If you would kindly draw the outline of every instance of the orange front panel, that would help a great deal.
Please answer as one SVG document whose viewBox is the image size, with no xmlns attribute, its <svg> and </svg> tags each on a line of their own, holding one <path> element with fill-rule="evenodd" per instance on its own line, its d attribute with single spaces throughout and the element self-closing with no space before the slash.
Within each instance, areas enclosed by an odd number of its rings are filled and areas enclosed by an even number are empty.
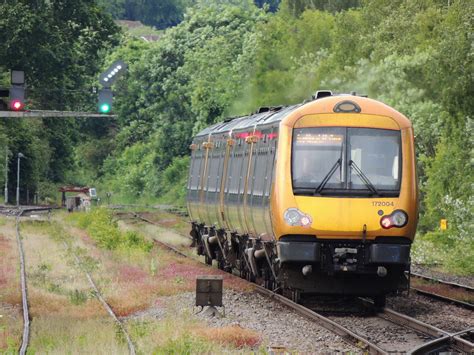
<svg viewBox="0 0 474 355">
<path fill-rule="evenodd" d="M 321 125 L 335 127 L 344 123 L 344 127 L 362 127 L 388 129 L 395 130 L 399 125 L 391 118 L 366 115 L 348 114 L 326 114 L 324 115 L 311 115 L 298 119 L 290 117 L 281 124 L 275 186 L 274 193 L 272 197 L 272 211 L 273 227 L 276 238 L 289 234 L 296 234 L 315 235 L 321 238 L 337 238 L 354 239 L 362 237 L 365 224 L 367 238 L 372 239 L 378 236 L 405 236 L 413 239 L 415 233 L 417 218 L 417 189 L 416 182 L 412 128 L 401 129 L 402 163 L 402 178 L 399 197 L 348 197 L 294 196 L 293 192 L 291 171 L 292 137 L 293 127 L 287 124 L 295 122 L 297 127 L 317 127 Z M 402 209 L 408 213 L 409 221 L 405 227 L 399 228 L 383 229 L 380 224 L 381 214 L 386 215 L 397 209 Z M 309 227 L 289 226 L 283 219 L 284 212 L 289 208 L 297 208 L 312 217 L 312 223 Z"/>
</svg>

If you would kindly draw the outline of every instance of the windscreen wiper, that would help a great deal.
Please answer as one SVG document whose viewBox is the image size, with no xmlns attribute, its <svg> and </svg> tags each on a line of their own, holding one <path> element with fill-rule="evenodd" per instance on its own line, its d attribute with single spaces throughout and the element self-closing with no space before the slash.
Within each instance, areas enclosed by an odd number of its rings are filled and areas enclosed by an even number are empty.
<svg viewBox="0 0 474 355">
<path fill-rule="evenodd" d="M 349 162 L 349 166 L 354 169 L 359 177 L 364 183 L 367 187 L 373 193 L 377 195 L 381 195 L 380 194 L 373 184 L 372 184 L 368 178 L 357 165 L 353 160 L 350 160 Z"/>
<path fill-rule="evenodd" d="M 342 162 L 342 158 L 339 158 L 324 178 L 318 187 L 315 189 L 314 194 L 314 195 L 318 194 L 322 191 L 324 187 L 330 179 Z"/>
</svg>

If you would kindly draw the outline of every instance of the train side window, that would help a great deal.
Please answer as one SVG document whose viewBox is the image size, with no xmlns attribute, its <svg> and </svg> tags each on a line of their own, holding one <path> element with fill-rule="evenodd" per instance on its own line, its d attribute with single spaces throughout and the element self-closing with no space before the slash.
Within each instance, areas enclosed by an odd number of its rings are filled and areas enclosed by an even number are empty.
<svg viewBox="0 0 474 355">
<path fill-rule="evenodd" d="M 221 180 L 225 178 L 223 175 L 225 156 L 226 152 L 226 148 L 224 143 L 225 142 L 221 140 L 219 144 L 218 160 L 219 162 L 218 166 L 219 166 L 217 174 L 217 184 L 216 191 L 219 192 L 221 191 Z"/>
<path fill-rule="evenodd" d="M 190 189 L 191 191 L 194 178 L 194 173 L 196 162 L 196 152 L 194 149 L 191 153 L 190 165 L 190 171 L 187 187 L 189 191 Z"/>
<path fill-rule="evenodd" d="M 253 145 L 253 148 L 250 144 L 248 147 L 249 155 L 250 153 L 250 147 L 252 147 L 252 155 L 251 159 L 252 159 L 250 167 L 251 170 L 249 176 L 248 189 L 247 194 L 252 195 L 255 187 L 256 179 L 256 173 L 258 161 L 258 154 L 260 145 L 260 141 L 259 141 Z"/>
<path fill-rule="evenodd" d="M 208 166 L 209 164 L 208 171 L 208 180 L 207 191 L 211 192 L 215 192 L 217 188 L 217 177 L 219 165 L 219 155 L 217 149 L 218 148 L 212 148 L 209 153 L 208 158 Z"/>
<path fill-rule="evenodd" d="M 198 150 L 196 150 L 193 164 L 192 169 L 191 189 L 195 190 L 199 190 L 199 185 L 200 175 L 202 167 L 201 168 L 202 160 L 202 151 Z"/>
<path fill-rule="evenodd" d="M 255 165 L 253 177 L 254 178 L 253 183 L 253 195 L 262 196 L 264 191 L 265 175 L 268 157 L 268 143 L 264 141 L 262 143 L 255 153 L 256 157 Z"/>
<path fill-rule="evenodd" d="M 276 162 L 277 139 L 272 139 L 270 140 L 269 141 L 269 152 L 268 156 L 269 162 L 268 166 L 266 170 L 266 183 L 264 196 L 268 197 L 270 196 L 271 188 L 272 183 L 274 179 Z"/>
<path fill-rule="evenodd" d="M 234 147 L 233 151 L 233 155 L 230 162 L 231 164 L 231 168 L 229 174 L 229 181 L 230 179 L 228 192 L 233 194 L 237 194 L 238 193 L 238 189 L 240 176 L 240 171 L 239 171 L 242 159 L 242 155 L 239 151 L 239 147 Z"/>
<path fill-rule="evenodd" d="M 249 149 L 247 149 L 251 146 L 246 144 L 240 147 L 240 148 L 242 152 L 242 159 L 241 159 L 239 167 L 238 166 L 239 172 L 239 181 L 238 192 L 240 196 L 244 193 L 245 183 L 245 182 L 247 175 L 249 156 Z"/>
</svg>

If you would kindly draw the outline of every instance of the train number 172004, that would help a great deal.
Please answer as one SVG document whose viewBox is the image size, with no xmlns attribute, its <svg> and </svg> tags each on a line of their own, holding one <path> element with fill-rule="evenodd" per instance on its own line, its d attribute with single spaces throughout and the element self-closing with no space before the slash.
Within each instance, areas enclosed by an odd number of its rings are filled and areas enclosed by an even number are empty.
<svg viewBox="0 0 474 355">
<path fill-rule="evenodd" d="M 372 205 L 375 206 L 379 206 L 377 207 L 384 206 L 394 206 L 394 202 L 392 201 L 372 201 Z"/>
</svg>

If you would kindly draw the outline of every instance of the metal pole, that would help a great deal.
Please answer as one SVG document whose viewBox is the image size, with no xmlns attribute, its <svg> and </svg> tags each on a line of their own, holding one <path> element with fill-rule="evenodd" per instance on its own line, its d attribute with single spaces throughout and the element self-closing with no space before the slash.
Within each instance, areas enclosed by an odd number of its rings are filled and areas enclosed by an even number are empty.
<svg viewBox="0 0 474 355">
<path fill-rule="evenodd" d="M 17 163 L 17 181 L 16 198 L 16 205 L 19 206 L 20 188 L 19 186 L 20 182 L 20 154 L 18 154 Z"/>
<path fill-rule="evenodd" d="M 8 152 L 8 147 L 6 147 L 5 160 L 5 186 L 4 190 L 5 206 L 8 202 L 8 156 L 9 150 Z"/>
</svg>

